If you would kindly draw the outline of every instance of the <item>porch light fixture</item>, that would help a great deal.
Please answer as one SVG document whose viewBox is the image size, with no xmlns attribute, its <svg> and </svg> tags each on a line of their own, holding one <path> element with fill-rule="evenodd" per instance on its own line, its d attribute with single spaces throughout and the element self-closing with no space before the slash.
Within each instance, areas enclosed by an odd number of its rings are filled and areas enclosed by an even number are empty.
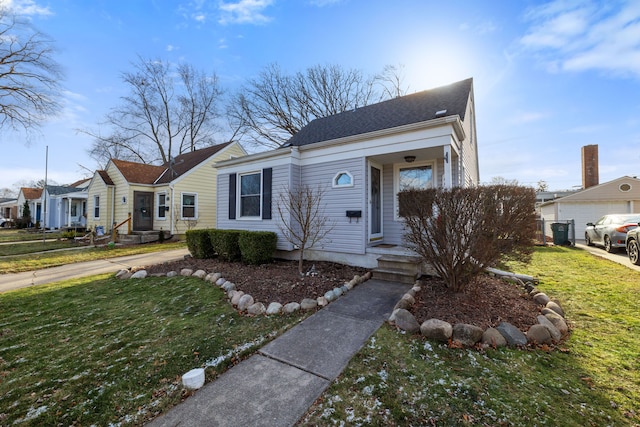
<svg viewBox="0 0 640 427">
<path fill-rule="evenodd" d="M 416 156 L 413 156 L 409 155 L 404 157 L 405 162 L 410 163 L 414 162 L 416 160 Z"/>
</svg>

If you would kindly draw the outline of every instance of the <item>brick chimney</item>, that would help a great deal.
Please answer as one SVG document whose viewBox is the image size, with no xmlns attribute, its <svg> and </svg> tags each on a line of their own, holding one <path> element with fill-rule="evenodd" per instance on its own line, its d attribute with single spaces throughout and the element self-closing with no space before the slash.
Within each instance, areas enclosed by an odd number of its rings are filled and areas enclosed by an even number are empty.
<svg viewBox="0 0 640 427">
<path fill-rule="evenodd" d="M 583 146 L 581 150 L 582 156 L 582 187 L 585 189 L 599 184 L 598 157 L 598 144 Z"/>
</svg>

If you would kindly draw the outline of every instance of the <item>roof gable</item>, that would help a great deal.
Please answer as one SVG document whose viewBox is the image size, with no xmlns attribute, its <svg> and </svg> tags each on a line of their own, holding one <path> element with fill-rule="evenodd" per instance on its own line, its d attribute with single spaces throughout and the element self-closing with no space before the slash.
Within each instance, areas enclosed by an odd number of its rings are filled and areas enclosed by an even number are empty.
<svg viewBox="0 0 640 427">
<path fill-rule="evenodd" d="M 629 200 L 640 200 L 640 179 L 627 176 L 626 176 L 582 190 L 575 193 L 555 200 L 547 203 L 562 202 L 575 202 L 598 201 Z M 622 191 L 620 187 L 624 184 L 628 184 L 630 188 L 626 191 Z"/>
<path fill-rule="evenodd" d="M 163 166 L 165 170 L 157 179 L 154 183 L 159 184 L 168 183 L 183 175 L 222 150 L 233 143 L 231 142 L 224 143 L 178 155 L 171 163 L 171 168 L 167 163 Z"/>
<path fill-rule="evenodd" d="M 23 187 L 19 190 L 21 191 L 25 199 L 28 200 L 40 199 L 42 194 L 42 189 L 40 188 L 35 188 Z"/>
<path fill-rule="evenodd" d="M 108 185 L 113 186 L 114 184 L 112 180 L 109 176 L 106 170 L 99 170 L 97 171 L 96 171 L 98 176 L 102 179 L 105 184 Z"/>
<path fill-rule="evenodd" d="M 388 100 L 312 121 L 289 139 L 286 146 L 301 146 L 356 135 L 427 121 L 442 117 L 459 116 L 463 122 L 472 90 L 473 79 L 469 78 L 452 84 Z"/>
</svg>

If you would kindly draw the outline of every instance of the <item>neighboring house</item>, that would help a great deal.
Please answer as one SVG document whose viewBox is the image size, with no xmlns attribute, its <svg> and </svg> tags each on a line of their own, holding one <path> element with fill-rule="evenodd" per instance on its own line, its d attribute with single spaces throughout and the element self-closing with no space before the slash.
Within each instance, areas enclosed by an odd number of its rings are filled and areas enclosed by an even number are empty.
<svg viewBox="0 0 640 427">
<path fill-rule="evenodd" d="M 93 229 L 99 225 L 107 232 L 124 221 L 131 215 L 133 231 L 167 231 L 171 234 L 183 234 L 190 228 L 214 228 L 216 224 L 216 185 L 217 175 L 213 165 L 217 162 L 246 155 L 244 150 L 237 142 L 229 142 L 179 155 L 168 164 L 156 166 L 115 159 L 111 159 L 104 170 L 96 171 L 88 186 L 88 207 L 87 226 Z M 128 228 L 124 226 L 118 231 L 125 234 Z"/>
<path fill-rule="evenodd" d="M 301 184 L 324 190 L 323 212 L 335 226 L 323 242 L 307 253 L 309 259 L 332 260 L 368 267 L 375 266 L 380 253 L 403 247 L 404 224 L 398 214 L 397 193 L 406 188 L 469 186 L 478 185 L 479 174 L 473 86 L 472 78 L 449 85 L 397 98 L 312 121 L 295 135 L 281 148 L 218 163 L 218 185 L 217 220 L 218 228 L 273 231 L 278 233 L 278 249 L 282 251 L 281 256 L 290 256 L 294 248 L 283 237 L 278 224 L 282 221 L 276 207 L 282 195 Z"/>
<path fill-rule="evenodd" d="M 14 223 L 17 217 L 18 213 L 18 205 L 17 198 L 2 198 L 0 201 L 0 218 L 3 218 L 8 221 L 8 226 Z"/>
<path fill-rule="evenodd" d="M 47 186 L 43 193 L 45 214 L 44 219 L 41 225 L 45 228 L 55 230 L 63 228 L 86 228 L 86 215 L 88 194 L 86 188 L 69 186 Z"/>
<path fill-rule="evenodd" d="M 25 202 L 28 204 L 31 215 L 31 224 L 39 223 L 42 217 L 42 188 L 36 188 L 22 187 L 19 192 L 17 201 L 18 209 L 18 214 L 17 218 L 22 218 Z"/>
<path fill-rule="evenodd" d="M 575 221 L 575 235 L 577 239 L 583 239 L 587 222 L 595 223 L 599 218 L 606 214 L 625 213 L 640 213 L 640 179 L 625 176 L 620 178 L 584 189 L 575 193 L 540 205 L 541 216 L 545 221 L 547 235 L 551 235 L 550 223 L 557 222 Z"/>
</svg>

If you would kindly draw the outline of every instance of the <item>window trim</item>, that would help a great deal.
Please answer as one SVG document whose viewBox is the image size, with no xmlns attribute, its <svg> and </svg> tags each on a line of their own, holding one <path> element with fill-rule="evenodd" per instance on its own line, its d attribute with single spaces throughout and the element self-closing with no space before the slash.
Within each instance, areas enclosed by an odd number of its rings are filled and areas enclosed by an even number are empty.
<svg viewBox="0 0 640 427">
<path fill-rule="evenodd" d="M 252 170 L 254 171 L 243 172 L 237 174 L 236 197 L 236 220 L 262 220 L 263 208 L 263 198 L 264 194 L 263 183 L 263 170 Z M 260 199 L 259 204 L 259 210 L 258 215 L 246 216 L 242 216 L 242 176 L 256 175 L 257 173 L 260 177 L 260 191 L 259 195 Z"/>
<path fill-rule="evenodd" d="M 354 187 L 354 180 L 353 176 L 349 171 L 345 170 L 341 171 L 340 171 L 335 174 L 332 180 L 332 188 L 343 188 Z M 337 182 L 338 178 L 343 175 L 347 175 L 349 178 L 350 182 L 347 184 L 338 184 Z"/>
<path fill-rule="evenodd" d="M 194 192 L 181 192 L 180 199 L 180 220 L 198 220 L 198 193 Z M 184 207 L 189 205 L 184 205 L 184 196 L 194 196 L 194 206 L 193 204 L 194 212 L 194 217 L 184 217 Z"/>
<path fill-rule="evenodd" d="M 398 199 L 399 187 L 400 169 L 412 168 L 426 166 L 430 166 L 432 171 L 432 186 L 429 188 L 433 188 L 437 187 L 437 164 L 435 160 L 430 160 L 426 161 L 419 161 L 411 163 L 394 163 L 393 187 L 394 191 L 394 221 L 401 221 L 402 219 L 399 215 L 399 203 Z"/>
<path fill-rule="evenodd" d="M 94 195 L 93 200 L 94 204 L 93 215 L 93 219 L 98 220 L 100 219 L 100 195 Z M 97 216 L 96 214 L 97 211 Z"/>
<path fill-rule="evenodd" d="M 165 221 L 167 218 L 166 212 L 167 202 L 167 193 L 168 192 L 164 191 L 156 194 L 156 207 L 155 218 L 156 220 Z M 160 210 L 158 209 L 162 206 L 166 207 L 163 211 L 164 216 L 160 216 Z M 164 196 L 165 202 L 164 200 L 164 204 L 160 203 L 160 196 Z"/>
</svg>

